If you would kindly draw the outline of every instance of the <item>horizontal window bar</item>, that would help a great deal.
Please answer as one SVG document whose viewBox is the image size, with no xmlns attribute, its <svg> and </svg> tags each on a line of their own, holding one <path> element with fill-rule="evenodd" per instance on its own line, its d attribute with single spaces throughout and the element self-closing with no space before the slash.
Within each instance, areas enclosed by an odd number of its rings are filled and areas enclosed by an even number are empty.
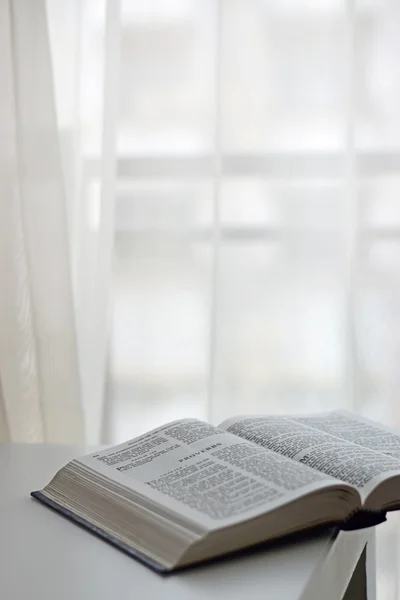
<svg viewBox="0 0 400 600">
<path fill-rule="evenodd" d="M 286 179 L 309 178 L 346 178 L 346 160 L 344 152 L 335 152 L 291 153 L 267 153 L 263 154 L 241 153 L 226 153 L 222 156 L 221 165 L 222 175 L 231 177 L 240 176 L 259 176 L 267 178 Z M 117 172 L 120 180 L 165 178 L 180 179 L 193 178 L 209 178 L 213 177 L 214 157 L 211 153 L 202 155 L 160 156 L 119 156 L 117 163 Z M 383 152 L 357 152 L 355 156 L 356 172 L 359 177 L 368 177 L 381 176 L 387 174 L 400 174 L 400 152 Z M 85 161 L 85 172 L 88 177 L 97 177 L 100 172 L 100 159 L 95 157 L 88 157 Z"/>
<path fill-rule="evenodd" d="M 250 226 L 246 227 L 228 226 L 222 226 L 220 232 L 222 241 L 241 241 L 286 240 L 289 234 L 291 238 L 314 237 L 325 237 L 330 235 L 337 237 L 338 229 L 322 229 L 301 227 L 295 228 L 283 224 L 279 226 Z M 196 242 L 201 241 L 211 241 L 213 237 L 213 227 L 178 228 L 160 229 L 148 227 L 130 227 L 125 224 L 116 223 L 116 233 L 129 236 L 148 238 L 154 237 L 158 239 L 167 238 L 179 239 Z M 400 227 L 388 229 L 368 226 L 359 228 L 360 241 L 373 242 L 391 240 L 400 241 Z"/>
</svg>

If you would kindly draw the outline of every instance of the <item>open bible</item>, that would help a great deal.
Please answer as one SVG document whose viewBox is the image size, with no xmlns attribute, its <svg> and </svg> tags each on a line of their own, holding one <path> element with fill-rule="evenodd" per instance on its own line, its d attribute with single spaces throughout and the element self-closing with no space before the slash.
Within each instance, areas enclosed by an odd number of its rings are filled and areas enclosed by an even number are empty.
<svg viewBox="0 0 400 600">
<path fill-rule="evenodd" d="M 231 418 L 217 427 L 196 419 L 187 419 L 169 423 L 128 442 L 73 460 L 61 469 L 43 490 L 31 493 L 34 497 L 159 571 L 165 572 L 324 524 L 337 524 L 345 528 L 362 527 L 382 521 L 386 511 L 400 508 L 400 435 L 388 428 L 346 412 L 337 411 L 329 413 L 303 416 L 252 416 Z"/>
</svg>

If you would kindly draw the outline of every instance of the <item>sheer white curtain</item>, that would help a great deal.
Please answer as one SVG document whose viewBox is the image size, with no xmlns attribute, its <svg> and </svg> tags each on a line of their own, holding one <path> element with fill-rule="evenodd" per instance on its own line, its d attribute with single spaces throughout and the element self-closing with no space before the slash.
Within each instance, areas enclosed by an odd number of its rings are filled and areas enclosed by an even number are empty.
<svg viewBox="0 0 400 600">
<path fill-rule="evenodd" d="M 83 440 L 83 426 L 76 342 L 76 334 L 69 265 L 65 194 L 61 170 L 45 6 L 41 0 L 0 0 L 0 88 L 1 92 L 0 131 L 0 440 L 65 442 Z"/>
<path fill-rule="evenodd" d="M 7 168 L 0 184 L 20 193 L 18 204 L 1 199 L 2 265 L 2 298 L 0 423 L 10 423 L 10 414 L 18 414 L 29 424 L 29 411 L 15 411 L 14 396 L 40 408 L 41 423 L 50 403 L 68 408 L 84 426 L 88 441 L 120 441 L 170 418 L 193 415 L 217 421 L 232 413 L 306 411 L 345 406 L 393 423 L 399 421 L 397 396 L 399 344 L 400 165 L 398 45 L 399 8 L 394 0 L 307 0 L 181 0 L 147 1 L 47 0 L 48 48 L 45 34 L 27 46 L 43 11 L 43 3 L 2 0 L 3 45 L 1 78 L 7 77 L 9 119 L 2 113 L 2 132 L 18 142 L 10 160 L 11 144 L 2 143 L 2 165 L 17 165 L 14 186 Z M 61 213 L 66 207 L 69 242 L 67 253 L 65 220 L 52 227 L 53 213 L 45 212 L 48 239 L 38 233 L 25 216 L 28 196 L 20 182 L 25 137 L 35 161 L 43 160 L 47 170 L 40 168 L 40 185 L 56 168 L 56 132 L 61 153 L 62 173 L 51 179 L 58 191 L 39 195 Z M 34 371 L 54 374 L 48 342 L 63 339 L 59 347 L 69 387 L 57 379 L 49 396 L 42 395 L 43 373 L 24 379 L 20 372 L 31 373 L 20 356 L 22 340 L 29 340 Z M 47 315 L 48 305 L 36 296 L 45 284 L 58 320 L 48 339 L 47 319 L 30 315 Z M 44 139 L 39 127 L 33 129 L 40 141 L 32 145 L 30 124 L 39 110 L 47 116 L 39 125 L 53 135 Z M 39 251 L 51 259 L 43 283 L 32 266 Z M 53 76 L 43 68 L 50 47 Z M 37 61 L 33 70 L 24 70 L 24 61 Z M 16 310 L 26 296 L 29 310 Z M 26 284 L 26 295 L 20 295 L 20 280 Z M 12 237 L 10 223 L 19 224 Z M 10 83 L 17 72 L 19 84 Z M 53 146 L 42 145 L 51 137 Z"/>
<path fill-rule="evenodd" d="M 111 318 L 110 310 L 112 293 L 111 274 L 114 234 L 114 211 L 116 196 L 116 133 L 119 96 L 120 7 L 118 1 L 47 0 L 47 8 L 59 135 L 64 177 L 67 187 L 70 246 L 75 312 L 78 336 L 78 349 L 86 440 L 90 443 L 98 443 L 102 436 Z"/>
</svg>

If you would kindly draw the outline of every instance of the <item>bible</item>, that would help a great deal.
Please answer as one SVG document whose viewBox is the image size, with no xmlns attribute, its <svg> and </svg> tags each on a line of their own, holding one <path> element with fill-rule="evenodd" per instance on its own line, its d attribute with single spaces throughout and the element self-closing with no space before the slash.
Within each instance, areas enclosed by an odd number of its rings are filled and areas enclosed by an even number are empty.
<svg viewBox="0 0 400 600">
<path fill-rule="evenodd" d="M 316 527 L 335 524 L 345 529 L 367 526 L 382 521 L 386 512 L 400 508 L 400 435 L 392 429 L 344 411 L 298 416 L 243 416 L 228 419 L 217 427 L 196 419 L 184 419 L 166 424 L 125 443 L 75 459 L 65 465 L 41 491 L 32 492 L 32 496 L 158 571 L 167 572 L 234 552 L 255 545 Z"/>
</svg>

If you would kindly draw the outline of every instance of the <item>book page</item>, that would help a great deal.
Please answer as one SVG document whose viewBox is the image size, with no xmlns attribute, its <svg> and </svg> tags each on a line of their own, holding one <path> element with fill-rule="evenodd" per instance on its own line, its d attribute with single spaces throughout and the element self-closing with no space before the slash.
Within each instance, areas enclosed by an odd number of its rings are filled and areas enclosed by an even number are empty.
<svg viewBox="0 0 400 600">
<path fill-rule="evenodd" d="M 400 459 L 400 434 L 391 428 L 387 427 L 346 411 L 334 411 L 332 412 L 319 414 L 294 417 L 291 420 L 330 434 L 342 439 L 352 442 L 369 449 Z"/>
<path fill-rule="evenodd" d="M 311 491 L 336 485 L 335 480 L 307 467 L 241 439 L 236 436 L 198 420 L 190 419 L 167 424 L 131 441 L 79 459 L 78 462 L 124 486 L 135 490 L 172 509 L 209 523 L 222 520 L 237 521 L 265 511 Z"/>
<path fill-rule="evenodd" d="M 358 489 L 363 499 L 384 479 L 395 474 L 400 474 L 400 461 L 392 457 L 376 453 L 368 448 L 357 445 L 345 439 L 339 439 L 324 431 L 314 429 L 304 423 L 301 417 L 297 418 L 274 416 L 268 417 L 246 417 L 230 419 L 222 424 L 222 428 L 235 435 L 287 457 L 352 485 Z"/>
</svg>

